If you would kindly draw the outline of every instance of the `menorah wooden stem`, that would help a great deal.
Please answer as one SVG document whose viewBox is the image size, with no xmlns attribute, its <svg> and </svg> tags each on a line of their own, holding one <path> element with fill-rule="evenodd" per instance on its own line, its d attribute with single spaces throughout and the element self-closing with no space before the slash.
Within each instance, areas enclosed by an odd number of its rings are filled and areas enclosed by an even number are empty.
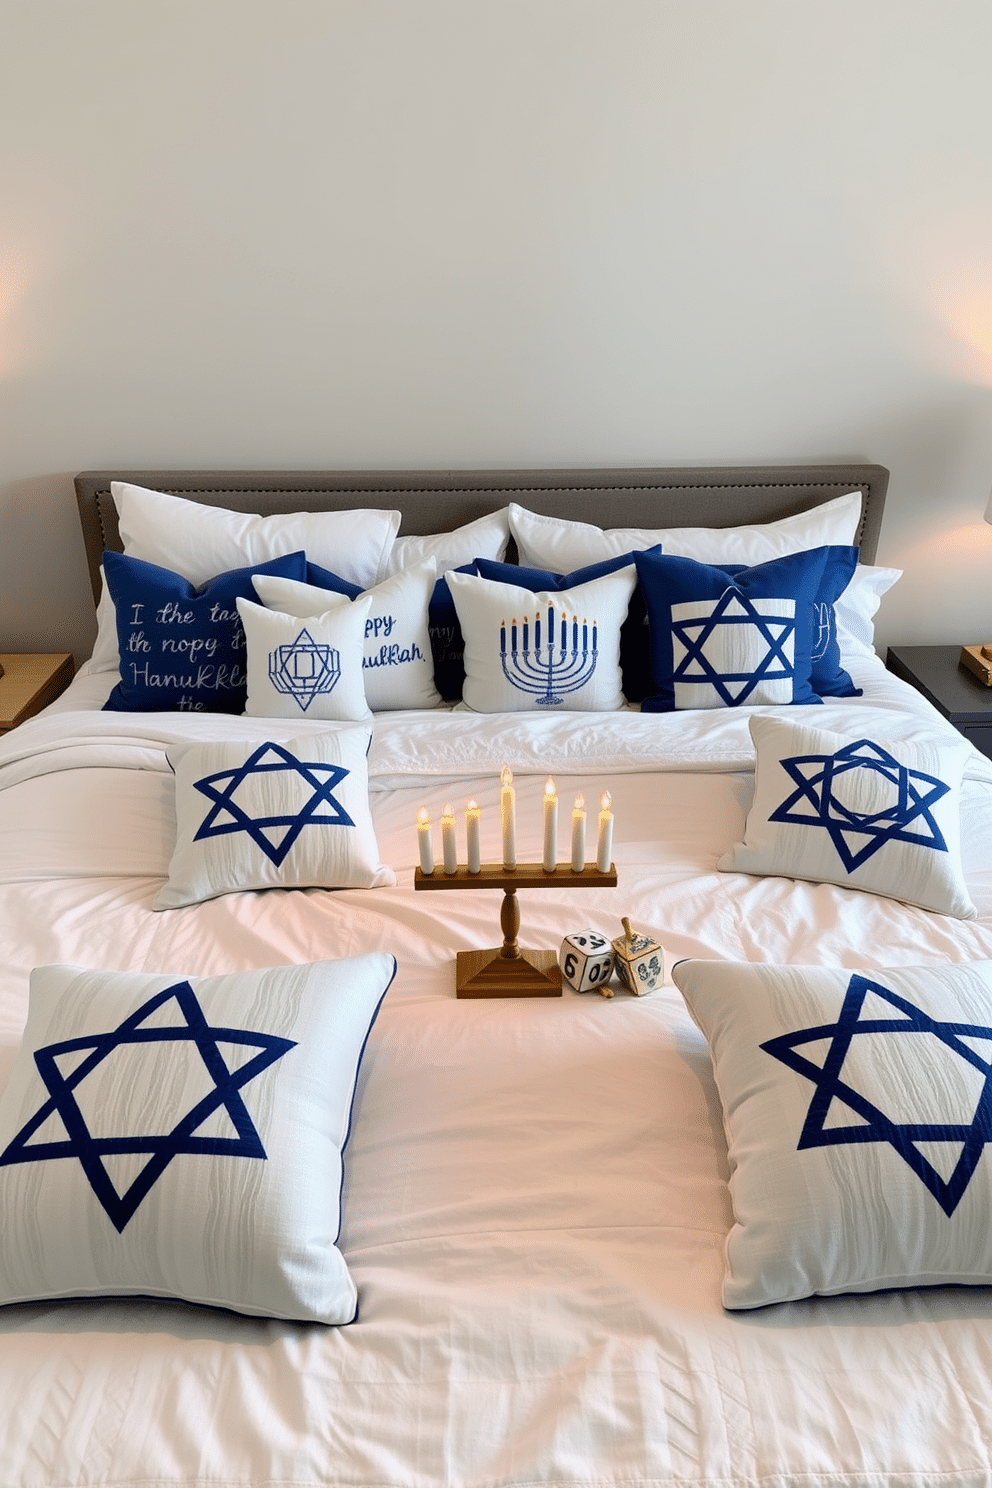
<svg viewBox="0 0 992 1488">
<path fill-rule="evenodd" d="M 618 879 L 615 864 L 602 873 L 593 862 L 576 871 L 568 863 L 559 863 L 553 872 L 546 872 L 541 863 L 518 864 L 511 869 L 495 863 L 482 864 L 478 873 L 472 874 L 461 864 L 452 875 L 438 868 L 429 876 L 417 868 L 414 873 L 415 890 L 503 889 L 500 923 L 504 939 L 501 947 L 475 951 L 459 951 L 456 957 L 456 997 L 461 998 L 491 998 L 562 995 L 561 975 L 556 952 L 524 949 L 519 946 L 520 910 L 517 894 L 518 888 L 615 887 Z"/>
</svg>

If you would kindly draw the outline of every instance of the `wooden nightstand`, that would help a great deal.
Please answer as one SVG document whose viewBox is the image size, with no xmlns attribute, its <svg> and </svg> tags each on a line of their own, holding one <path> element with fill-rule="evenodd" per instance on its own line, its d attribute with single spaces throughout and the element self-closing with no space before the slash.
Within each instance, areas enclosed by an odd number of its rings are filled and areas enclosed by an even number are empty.
<svg viewBox="0 0 992 1488">
<path fill-rule="evenodd" d="M 67 653 L 0 653 L 0 664 L 3 668 L 3 674 L 0 678 L 0 734 L 6 733 L 56 699 L 65 690 L 74 675 L 73 657 Z"/>
<path fill-rule="evenodd" d="M 963 734 L 984 754 L 992 759 L 992 688 L 987 688 L 970 672 L 959 663 L 961 646 L 901 646 L 888 648 L 886 664 L 889 670 L 914 686 Z"/>
</svg>

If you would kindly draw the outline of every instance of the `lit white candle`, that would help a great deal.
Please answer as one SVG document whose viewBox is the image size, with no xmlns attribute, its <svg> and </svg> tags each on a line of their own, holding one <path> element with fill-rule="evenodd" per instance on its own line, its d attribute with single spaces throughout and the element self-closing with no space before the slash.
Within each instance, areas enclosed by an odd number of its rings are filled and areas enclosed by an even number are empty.
<svg viewBox="0 0 992 1488">
<path fill-rule="evenodd" d="M 558 812 L 559 804 L 554 780 L 550 776 L 546 782 L 543 804 L 543 870 L 547 873 L 555 873 L 558 851 Z"/>
<path fill-rule="evenodd" d="M 611 866 L 614 818 L 610 809 L 611 803 L 611 794 L 606 790 L 601 797 L 601 808 L 598 818 L 597 867 L 600 872 L 608 872 Z"/>
<path fill-rule="evenodd" d="M 465 815 L 467 846 L 467 865 L 469 874 L 478 874 L 481 866 L 481 838 L 480 823 L 481 813 L 477 801 L 471 800 L 466 804 Z"/>
<path fill-rule="evenodd" d="M 440 820 L 442 835 L 442 844 L 444 867 L 445 874 L 452 875 L 457 872 L 457 848 L 454 813 L 451 804 L 445 804 Z"/>
<path fill-rule="evenodd" d="M 572 818 L 571 843 L 571 866 L 573 871 L 580 872 L 585 868 L 586 818 L 585 803 L 583 795 L 576 795 Z"/>
<path fill-rule="evenodd" d="M 424 876 L 432 876 L 434 868 L 431 829 L 431 825 L 427 808 L 423 807 L 419 811 L 417 820 L 418 840 L 420 863 L 421 870 Z"/>
<path fill-rule="evenodd" d="M 504 868 L 512 868 L 516 866 L 515 799 L 515 790 L 512 784 L 512 772 L 508 765 L 504 765 L 501 772 L 501 793 L 500 798 L 503 862 Z"/>
</svg>

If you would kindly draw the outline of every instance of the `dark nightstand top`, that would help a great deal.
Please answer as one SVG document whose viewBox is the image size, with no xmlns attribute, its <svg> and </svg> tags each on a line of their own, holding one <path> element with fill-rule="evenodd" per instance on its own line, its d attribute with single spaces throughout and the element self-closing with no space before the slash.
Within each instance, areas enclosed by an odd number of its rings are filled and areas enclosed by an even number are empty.
<svg viewBox="0 0 992 1488">
<path fill-rule="evenodd" d="M 915 687 L 961 732 L 984 753 L 992 759 L 992 688 L 987 688 L 969 671 L 960 665 L 961 646 L 897 646 L 888 648 L 886 665 L 890 671 Z"/>
</svg>

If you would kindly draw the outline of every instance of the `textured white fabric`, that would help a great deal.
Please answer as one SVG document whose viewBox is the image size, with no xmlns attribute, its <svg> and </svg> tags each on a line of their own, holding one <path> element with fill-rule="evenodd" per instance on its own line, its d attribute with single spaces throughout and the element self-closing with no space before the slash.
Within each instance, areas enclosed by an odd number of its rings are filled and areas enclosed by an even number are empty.
<svg viewBox="0 0 992 1488">
<path fill-rule="evenodd" d="M 32 973 L 27 1029 L 0 1106 L 0 1200 L 4 1215 L 4 1242 L 0 1250 L 0 1300 L 136 1295 L 177 1297 L 250 1314 L 345 1324 L 355 1316 L 356 1291 L 336 1242 L 339 1231 L 342 1152 L 348 1135 L 357 1070 L 370 1026 L 396 968 L 391 956 L 373 954 L 343 961 L 245 971 L 207 978 L 45 966 Z"/>
<path fill-rule="evenodd" d="M 989 1077 L 992 1070 L 992 962 L 860 970 L 685 961 L 672 974 L 710 1048 L 728 1143 L 734 1223 L 727 1241 L 723 1301 L 729 1308 L 749 1308 L 811 1296 L 943 1283 L 988 1285 L 992 1280 L 992 1168 L 984 1151 L 989 1135 Z"/>
<path fill-rule="evenodd" d="M 742 840 L 719 860 L 718 869 L 833 882 L 849 888 L 882 894 L 962 918 L 975 918 L 976 911 L 963 880 L 960 859 L 960 785 L 971 748 L 963 738 L 935 735 L 931 740 L 908 745 L 865 735 L 842 735 L 793 720 L 758 715 L 749 721 L 756 752 L 754 797 Z"/>
<path fill-rule="evenodd" d="M 509 506 L 510 530 L 517 543 L 520 564 L 566 573 L 604 559 L 661 544 L 666 555 L 689 557 L 708 564 L 743 563 L 752 566 L 786 554 L 816 547 L 853 544 L 860 516 L 863 495 L 859 491 L 829 500 L 812 510 L 765 524 L 723 528 L 673 528 L 669 529 L 621 528 L 603 530 L 593 525 L 533 513 L 514 503 Z"/>
<path fill-rule="evenodd" d="M 902 576 L 902 569 L 859 564 L 846 588 L 834 603 L 834 609 L 842 661 L 846 667 L 855 658 L 874 655 L 874 618 L 882 598 Z"/>
<path fill-rule="evenodd" d="M 246 634 L 248 687 L 245 713 L 255 717 L 345 721 L 358 721 L 371 716 L 365 695 L 363 665 L 365 630 L 372 602 L 367 593 L 346 605 L 303 620 L 239 598 L 236 605 Z"/>
<path fill-rule="evenodd" d="M 618 647 L 620 632 L 636 582 L 636 573 L 631 565 L 564 591 L 531 591 L 468 574 L 448 572 L 447 577 L 464 639 L 465 680 L 462 696 L 465 705 L 476 712 L 491 713 L 550 708 L 583 711 L 611 711 L 624 705 Z"/>
<path fill-rule="evenodd" d="M 318 513 L 302 512 L 264 517 L 215 507 L 122 482 L 111 482 L 111 492 L 118 510 L 120 534 L 127 555 L 166 567 L 199 585 L 219 573 L 261 562 L 291 552 L 305 550 L 308 560 L 335 572 L 348 581 L 367 587 L 383 577 L 400 519 L 399 511 L 364 509 Z"/>
<path fill-rule="evenodd" d="M 439 573 L 471 562 L 479 557 L 503 562 L 509 538 L 508 508 L 503 508 L 448 532 L 424 536 L 401 536 L 396 538 L 388 558 L 386 573 L 392 574 L 430 558 L 434 559 Z"/>
<path fill-rule="evenodd" d="M 230 892 L 277 887 L 372 888 L 396 882 L 392 870 L 381 864 L 369 809 L 367 763 L 370 732 L 366 727 L 346 727 L 297 739 L 216 742 L 173 746 L 167 757 L 175 775 L 177 838 L 169 869 L 169 879 L 154 901 L 154 909 L 170 909 Z"/>
<path fill-rule="evenodd" d="M 441 704 L 433 679 L 433 659 L 428 624 L 428 608 L 436 579 L 436 562 L 432 557 L 399 572 L 366 592 L 371 602 L 365 626 L 363 669 L 367 705 L 375 712 L 394 709 L 430 708 Z M 261 574 L 252 580 L 257 594 L 266 607 L 302 618 L 337 609 L 352 602 L 346 596 L 312 585 Z"/>
</svg>

